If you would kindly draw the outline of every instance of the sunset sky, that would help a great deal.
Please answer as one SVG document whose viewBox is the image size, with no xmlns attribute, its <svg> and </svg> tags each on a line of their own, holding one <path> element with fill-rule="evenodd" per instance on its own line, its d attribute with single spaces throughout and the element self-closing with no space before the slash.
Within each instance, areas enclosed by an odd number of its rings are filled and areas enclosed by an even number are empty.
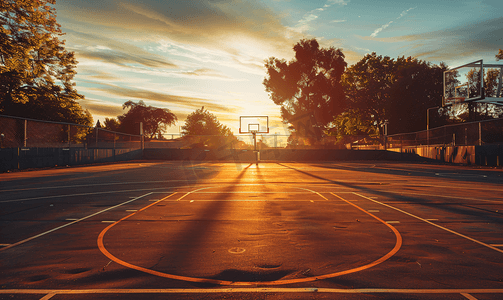
<svg viewBox="0 0 503 300">
<path fill-rule="evenodd" d="M 271 133 L 286 133 L 280 122 L 279 109 L 269 98 L 262 84 L 265 75 L 264 60 L 272 56 L 289 60 L 293 57 L 293 45 L 303 38 L 316 38 L 323 47 L 333 46 L 342 49 L 348 65 L 354 64 L 366 54 L 374 51 L 379 55 L 392 57 L 411 56 L 437 64 L 442 61 L 452 67 L 480 59 L 487 63 L 496 63 L 495 55 L 503 45 L 503 4 L 501 0 L 469 1 L 430 0 L 426 1 L 392 0 L 385 1 L 365 0 L 327 0 L 313 1 L 291 0 L 265 0 L 261 1 L 229 0 L 138 1 L 118 0 L 57 0 L 57 21 L 62 25 L 67 49 L 75 52 L 79 62 L 75 79 L 77 90 L 86 97 L 80 104 L 92 113 L 95 121 L 123 114 L 122 105 L 127 100 L 143 100 L 149 105 L 170 109 L 179 119 L 177 126 L 171 127 L 169 132 L 176 133 L 188 114 L 203 106 L 218 117 L 221 122 L 237 132 L 239 115 L 270 115 Z"/>
</svg>

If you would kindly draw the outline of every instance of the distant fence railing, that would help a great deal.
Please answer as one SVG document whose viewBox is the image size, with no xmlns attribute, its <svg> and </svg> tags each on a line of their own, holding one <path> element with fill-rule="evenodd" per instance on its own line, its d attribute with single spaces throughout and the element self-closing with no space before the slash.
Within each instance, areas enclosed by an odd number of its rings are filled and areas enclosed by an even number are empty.
<svg viewBox="0 0 503 300">
<path fill-rule="evenodd" d="M 188 136 L 182 137 L 178 134 L 166 134 L 164 139 L 159 140 L 146 138 L 140 135 L 134 135 L 110 131 L 102 128 L 86 126 L 71 123 L 44 121 L 10 116 L 0 115 L 0 148 L 80 148 L 103 149 L 177 148 L 205 147 L 204 142 L 208 141 L 218 148 L 224 148 L 249 149 L 253 144 L 252 135 L 235 135 L 242 144 L 230 142 L 220 136 Z M 306 138 L 293 139 L 287 134 L 256 134 L 258 150 L 272 148 L 311 149 L 347 148 L 352 149 L 378 149 L 399 148 L 428 145 L 479 145 L 503 143 L 503 118 L 495 119 L 475 122 L 454 124 L 417 132 L 374 137 L 364 136 L 345 136 L 342 141 L 334 136 L 327 136 L 317 140 Z"/>
<path fill-rule="evenodd" d="M 0 115 L 0 148 L 7 148 L 76 148 L 139 149 L 142 147 L 142 136 L 109 131 L 98 127 L 91 127 L 77 124 L 37 120 L 10 116 Z"/>
<path fill-rule="evenodd" d="M 473 122 L 454 124 L 417 132 L 391 135 L 387 137 L 386 148 L 395 148 L 412 146 L 433 145 L 461 145 L 465 146 L 472 145 L 481 145 L 503 143 L 503 118 Z"/>
</svg>

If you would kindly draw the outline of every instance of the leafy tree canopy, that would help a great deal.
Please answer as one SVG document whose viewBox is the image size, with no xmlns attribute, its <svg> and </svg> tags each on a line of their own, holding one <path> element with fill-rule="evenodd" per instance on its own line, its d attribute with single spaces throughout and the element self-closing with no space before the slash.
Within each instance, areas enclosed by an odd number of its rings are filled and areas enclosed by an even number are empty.
<svg viewBox="0 0 503 300">
<path fill-rule="evenodd" d="M 1 0 L 0 5 L 0 112 L 4 114 L 48 120 L 71 122 L 86 125 L 92 125 L 92 118 L 89 112 L 84 112 L 76 100 L 84 98 L 75 89 L 73 80 L 77 63 L 73 52 L 67 51 L 64 47 L 64 42 L 57 38 L 63 35 L 59 25 L 56 21 L 55 0 Z"/>
<path fill-rule="evenodd" d="M 292 124 L 291 129 L 299 135 L 301 127 L 306 126 L 314 128 L 319 133 L 327 128 L 335 115 L 342 113 L 345 108 L 345 98 L 340 81 L 346 65 L 342 51 L 333 47 L 321 49 L 316 39 L 304 40 L 294 45 L 295 58 L 289 62 L 285 60 L 271 57 L 266 61 L 267 75 L 263 83 L 272 101 L 277 105 L 281 106 L 281 115 L 284 122 Z M 306 121 L 299 122 L 302 118 Z"/>
<path fill-rule="evenodd" d="M 428 108 L 438 106 L 442 96 L 442 75 L 447 66 L 443 64 L 439 66 L 410 57 L 400 57 L 395 60 L 389 57 L 378 56 L 375 52 L 365 56 L 357 63 L 347 69 L 342 78 L 342 82 L 348 101 L 351 114 L 346 114 L 335 119 L 337 124 L 346 124 L 345 130 L 349 132 L 366 132 L 370 133 L 380 129 L 383 124 L 388 120 L 388 134 L 417 131 L 425 129 L 426 125 L 426 113 Z M 343 121 L 351 116 L 357 119 L 351 122 Z M 358 124 L 357 128 L 348 129 L 347 126 L 353 124 Z M 374 128 L 365 128 L 361 126 L 369 126 Z"/>
<path fill-rule="evenodd" d="M 103 127 L 108 130 L 113 131 L 119 131 L 120 125 L 119 121 L 115 118 L 105 118 L 104 124 Z"/>
<path fill-rule="evenodd" d="M 113 121 L 109 119 L 105 120 L 105 128 L 112 130 L 118 125 L 118 131 L 130 134 L 140 134 L 140 123 L 143 123 L 143 132 L 147 137 L 152 138 L 157 134 L 161 134 L 165 131 L 167 126 L 175 125 L 177 118 L 169 109 L 146 106 L 144 102 L 140 100 L 138 103 L 132 101 L 128 101 L 123 104 L 123 109 L 129 109 L 126 113 L 117 117 L 118 121 Z"/>
<path fill-rule="evenodd" d="M 496 54 L 496 60 L 498 60 L 498 61 L 502 59 L 503 59 L 503 50 L 501 49 L 500 48 L 498 54 Z"/>
<path fill-rule="evenodd" d="M 237 142 L 237 138 L 233 134 L 231 130 L 226 126 L 220 123 L 215 115 L 204 109 L 204 105 L 201 109 L 199 109 L 188 115 L 184 126 L 181 127 L 182 135 L 194 145 L 194 147 L 209 148 L 231 148 Z"/>
</svg>

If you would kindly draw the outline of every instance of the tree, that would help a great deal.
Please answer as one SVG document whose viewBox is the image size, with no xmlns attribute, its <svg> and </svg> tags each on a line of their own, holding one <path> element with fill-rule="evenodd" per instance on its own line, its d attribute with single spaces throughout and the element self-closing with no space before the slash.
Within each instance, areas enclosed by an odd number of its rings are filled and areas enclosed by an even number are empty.
<svg viewBox="0 0 503 300">
<path fill-rule="evenodd" d="M 498 90 L 497 92 L 498 84 L 498 80 L 500 72 L 500 70 L 495 68 L 491 68 L 486 71 L 486 75 L 484 79 L 484 83 L 485 95 L 487 97 L 496 97 Z"/>
<path fill-rule="evenodd" d="M 105 118 L 104 124 L 104 128 L 111 131 L 119 131 L 120 125 L 119 121 L 115 118 Z"/>
<path fill-rule="evenodd" d="M 334 122 L 335 124 L 336 130 L 334 133 L 338 140 L 340 140 L 345 136 L 375 136 L 379 134 L 379 131 L 377 127 L 373 125 L 369 119 L 364 119 L 358 110 L 349 110 L 336 117 Z"/>
<path fill-rule="evenodd" d="M 495 55 L 497 56 L 495 56 L 498 61 L 501 59 L 503 59 L 503 50 L 501 49 L 500 48 L 498 54 Z"/>
<path fill-rule="evenodd" d="M 77 62 L 73 52 L 68 52 L 64 47 L 64 42 L 57 38 L 63 35 L 59 25 L 56 21 L 56 12 L 54 6 L 56 0 L 3 0 L 0 4 L 0 112 L 4 114 L 48 120 L 71 122 L 86 125 L 92 125 L 92 118 L 89 112 L 83 110 L 76 100 L 83 99 L 82 95 L 78 94 L 74 87 L 73 79 Z"/>
<path fill-rule="evenodd" d="M 367 55 L 354 65 L 348 68 L 344 74 L 342 80 L 344 91 L 348 99 L 349 110 L 351 113 L 340 118 L 358 118 L 347 124 L 358 124 L 358 131 L 362 133 L 371 133 L 381 130 L 384 123 L 388 122 L 388 134 L 417 131 L 425 129 L 427 109 L 433 107 L 438 106 L 442 98 L 442 75 L 447 66 L 443 64 L 439 66 L 410 57 L 400 57 L 395 60 L 389 57 L 377 56 L 375 52 Z M 344 120 L 335 120 L 340 124 Z"/>
<path fill-rule="evenodd" d="M 182 136 L 192 144 L 192 147 L 209 148 L 231 148 L 237 142 L 237 138 L 233 134 L 231 130 L 226 126 L 220 123 L 215 115 L 204 109 L 204 105 L 201 109 L 199 109 L 188 115 L 184 126 L 181 127 L 182 132 Z"/>
<path fill-rule="evenodd" d="M 345 108 L 345 98 L 340 81 L 346 65 L 342 51 L 333 47 L 321 49 L 316 39 L 307 40 L 303 39 L 294 46 L 295 58 L 289 62 L 283 59 L 271 57 L 266 61 L 267 75 L 263 82 L 265 88 L 273 102 L 281 107 L 281 115 L 284 122 L 292 124 L 291 128 L 298 136 L 309 136 L 312 131 L 319 138 L 333 120 L 333 116 L 337 115 L 343 112 Z"/>
<path fill-rule="evenodd" d="M 414 132 L 426 129 L 427 119 L 427 113 L 430 113 L 430 128 L 441 124 L 434 121 L 432 116 L 436 116 L 435 110 L 428 111 L 428 109 L 440 106 L 442 102 L 443 86 L 443 73 L 448 67 L 444 64 L 437 65 L 410 57 L 406 58 L 400 57 L 394 62 L 396 66 L 395 80 L 391 86 L 389 101 L 386 106 L 385 116 L 388 121 L 388 134 L 402 133 L 407 132 Z"/>
<path fill-rule="evenodd" d="M 466 98 L 471 98 L 475 97 L 480 96 L 481 92 L 481 72 L 477 69 L 470 69 L 466 75 L 466 76 L 468 87 Z"/>
<path fill-rule="evenodd" d="M 125 114 L 117 117 L 119 125 L 118 131 L 130 134 L 140 134 L 140 123 L 143 123 L 143 132 L 147 137 L 152 138 L 157 134 L 162 134 L 166 129 L 166 127 L 176 124 L 177 118 L 169 109 L 146 106 L 144 102 L 140 100 L 138 103 L 132 101 L 128 101 L 123 104 L 123 109 L 129 108 Z M 105 127 L 116 125 L 116 121 L 105 121 Z"/>
<path fill-rule="evenodd" d="M 362 58 L 359 62 L 347 69 L 342 78 L 342 83 L 348 102 L 349 108 L 358 112 L 358 116 L 363 124 L 369 124 L 375 128 L 378 128 L 386 121 L 385 110 L 386 105 L 389 101 L 391 87 L 396 78 L 394 61 L 389 57 L 377 56 L 375 52 L 368 54 Z M 375 131 L 370 129 L 364 131 Z"/>
</svg>

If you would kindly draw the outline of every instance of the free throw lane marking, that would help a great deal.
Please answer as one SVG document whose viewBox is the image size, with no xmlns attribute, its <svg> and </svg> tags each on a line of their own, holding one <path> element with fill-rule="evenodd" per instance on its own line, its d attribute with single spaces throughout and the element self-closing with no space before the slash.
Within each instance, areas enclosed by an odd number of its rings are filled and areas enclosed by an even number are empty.
<svg viewBox="0 0 503 300">
<path fill-rule="evenodd" d="M 371 216 L 391 229 L 394 233 L 396 237 L 396 242 L 394 248 L 384 256 L 371 263 L 362 266 L 347 270 L 329 274 L 303 278 L 289 279 L 272 281 L 252 282 L 240 282 L 184 276 L 165 273 L 149 269 L 126 262 L 116 257 L 105 248 L 103 240 L 107 231 L 124 220 L 136 214 L 134 213 L 121 219 L 115 223 L 110 225 L 99 234 L 97 241 L 98 246 L 101 252 L 110 259 L 115 262 L 126 267 L 160 277 L 184 281 L 191 282 L 217 284 L 217 285 L 240 286 L 253 286 L 258 284 L 266 286 L 291 284 L 309 282 L 337 277 L 338 276 L 354 273 L 373 267 L 385 261 L 394 255 L 400 248 L 402 244 L 402 238 L 400 234 L 392 225 L 388 224 L 379 218 L 368 212 L 356 205 L 332 193 L 331 194 L 339 198 L 358 209 Z M 158 202 L 155 202 L 143 208 L 136 213 L 138 213 L 156 204 Z M 178 199 L 179 200 L 190 194 L 190 192 Z M 161 200 L 161 201 L 173 195 L 172 194 Z"/>
<path fill-rule="evenodd" d="M 50 230 L 18 242 L 10 245 L 4 248 L 1 248 L 0 251 L 3 251 L 19 245 L 45 235 L 58 230 L 74 224 L 102 213 L 132 202 L 142 198 L 151 194 L 153 193 L 151 192 L 149 193 L 148 193 L 130 200 L 108 208 L 95 213 L 77 220 L 71 222 Z"/>
<path fill-rule="evenodd" d="M 489 248 L 499 252 L 503 254 L 503 250 L 497 248 L 488 244 L 482 242 L 457 232 L 442 226 L 436 224 L 432 222 L 407 212 L 400 209 L 384 203 L 375 200 L 355 192 L 352 193 L 363 198 L 393 209 L 405 214 L 422 221 L 441 229 L 451 233 L 469 240 Z"/>
</svg>

